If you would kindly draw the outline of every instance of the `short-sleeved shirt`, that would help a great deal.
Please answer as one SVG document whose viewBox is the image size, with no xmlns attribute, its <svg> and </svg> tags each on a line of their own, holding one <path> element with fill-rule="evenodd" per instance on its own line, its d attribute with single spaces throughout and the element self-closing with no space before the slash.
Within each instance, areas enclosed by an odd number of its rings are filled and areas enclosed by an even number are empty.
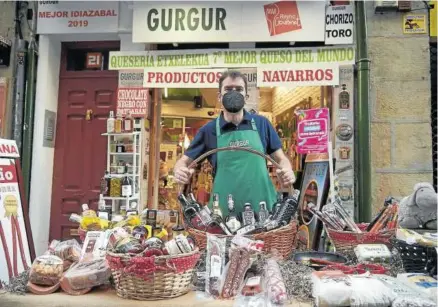
<svg viewBox="0 0 438 307">
<path fill-rule="evenodd" d="M 244 112 L 244 116 L 242 122 L 237 126 L 230 122 L 226 122 L 222 112 L 219 118 L 221 131 L 222 134 L 238 130 L 252 130 L 251 120 L 254 119 L 265 153 L 269 155 L 273 153 L 282 147 L 281 141 L 277 133 L 272 125 L 267 118 L 259 115 L 251 114 L 245 111 Z M 185 155 L 194 160 L 206 152 L 217 148 L 216 119 L 214 119 L 199 129 L 198 133 L 195 136 L 189 147 L 185 152 Z M 207 157 L 213 168 L 213 175 L 214 177 L 217 167 L 217 154 L 214 154 Z"/>
</svg>

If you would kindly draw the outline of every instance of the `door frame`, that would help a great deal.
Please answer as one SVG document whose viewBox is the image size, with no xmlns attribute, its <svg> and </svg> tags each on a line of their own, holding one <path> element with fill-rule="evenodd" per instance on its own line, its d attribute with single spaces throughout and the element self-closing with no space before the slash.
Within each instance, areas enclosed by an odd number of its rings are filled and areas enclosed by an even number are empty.
<svg viewBox="0 0 438 307">
<path fill-rule="evenodd" d="M 98 41 L 90 42 L 61 42 L 61 56 L 58 91 L 58 100 L 56 126 L 57 130 L 59 126 L 60 116 L 61 83 L 67 79 L 89 79 L 108 77 L 118 78 L 118 71 L 107 70 L 105 71 L 67 71 L 67 56 L 68 50 L 91 48 L 114 48 L 120 49 L 120 41 Z M 49 242 L 54 239 L 59 239 L 62 234 L 59 230 L 61 222 L 59 217 L 61 213 L 61 208 L 58 202 L 60 198 L 59 191 L 56 187 L 60 184 L 59 180 L 62 180 L 62 166 L 56 163 L 57 151 L 60 145 L 60 141 L 59 138 L 55 138 L 53 166 L 52 185 L 50 211 Z"/>
</svg>

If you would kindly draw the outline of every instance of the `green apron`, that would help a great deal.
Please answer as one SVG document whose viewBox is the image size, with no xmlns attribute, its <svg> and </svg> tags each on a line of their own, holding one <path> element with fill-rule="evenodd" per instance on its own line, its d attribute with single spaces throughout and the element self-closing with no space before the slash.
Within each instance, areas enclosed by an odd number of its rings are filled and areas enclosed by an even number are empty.
<svg viewBox="0 0 438 307">
<path fill-rule="evenodd" d="M 220 208 L 224 216 L 228 215 L 228 206 L 227 201 L 229 193 L 233 196 L 236 214 L 242 212 L 245 203 L 251 203 L 252 207 L 255 212 L 259 212 L 259 203 L 264 200 L 267 204 L 267 208 L 270 212 L 276 200 L 276 192 L 267 170 L 266 161 L 263 157 L 244 151 L 222 151 L 217 153 L 217 168 L 213 188 L 213 193 L 219 194 L 219 200 Z M 216 121 L 217 145 L 218 148 L 233 146 L 250 148 L 258 151 L 264 153 L 264 149 L 254 119 L 251 120 L 252 130 L 233 131 L 222 134 L 219 123 L 219 117 Z M 209 203 L 212 204 L 212 196 Z"/>
</svg>

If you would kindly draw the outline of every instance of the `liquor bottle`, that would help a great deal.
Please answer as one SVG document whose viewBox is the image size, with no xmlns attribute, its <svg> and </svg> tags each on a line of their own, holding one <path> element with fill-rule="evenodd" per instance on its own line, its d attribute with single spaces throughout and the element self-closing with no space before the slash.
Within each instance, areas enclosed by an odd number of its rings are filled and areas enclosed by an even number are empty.
<svg viewBox="0 0 438 307">
<path fill-rule="evenodd" d="M 131 197 L 132 195 L 132 179 L 127 176 L 129 175 L 125 174 L 125 176 L 123 179 L 121 187 L 122 195 L 122 197 Z"/>
<path fill-rule="evenodd" d="M 259 205 L 260 209 L 259 207 L 258 219 L 258 223 L 259 225 L 263 225 L 268 218 L 269 217 L 269 213 L 267 209 L 267 205 L 266 202 L 262 201 Z"/>
<path fill-rule="evenodd" d="M 221 234 L 232 235 L 232 233 L 224 222 L 221 216 L 217 214 L 211 212 L 207 205 L 200 211 L 210 215 L 211 220 L 208 225 L 207 230 L 207 232 L 217 234 Z"/>
<path fill-rule="evenodd" d="M 105 220 L 110 221 L 111 219 L 111 211 L 108 211 L 108 208 L 102 194 L 100 194 L 99 197 L 98 206 L 98 210 L 97 214 L 99 218 Z"/>
<path fill-rule="evenodd" d="M 292 196 L 283 201 L 283 203 L 281 207 L 277 213 L 275 219 L 268 220 L 265 226 L 266 230 L 270 230 L 287 225 L 296 213 L 298 209 L 298 199 L 300 192 L 299 190 L 295 190 Z"/>
<path fill-rule="evenodd" d="M 114 132 L 117 133 L 121 133 L 122 131 L 122 124 L 123 120 L 121 115 L 122 114 L 118 113 L 115 120 L 114 128 Z"/>
<path fill-rule="evenodd" d="M 136 132 L 141 131 L 141 120 L 139 119 L 134 119 L 133 128 L 134 132 L 135 130 Z"/>
<path fill-rule="evenodd" d="M 216 192 L 213 196 L 213 206 L 212 204 L 213 213 L 218 215 L 222 218 L 223 218 L 222 213 L 221 209 L 220 211 L 219 200 L 219 196 Z"/>
<path fill-rule="evenodd" d="M 114 133 L 115 131 L 115 123 L 114 112 L 112 111 L 111 110 L 108 118 L 107 121 L 107 133 Z"/>
<path fill-rule="evenodd" d="M 196 207 L 199 212 L 201 210 L 203 206 L 198 203 L 193 193 L 189 193 L 188 198 L 189 196 L 189 202 Z"/>
<path fill-rule="evenodd" d="M 75 213 L 72 213 L 69 218 L 69 221 L 74 222 L 80 224 L 82 221 L 82 217 L 79 215 Z"/>
<path fill-rule="evenodd" d="M 130 112 L 129 111 L 123 121 L 123 131 L 127 133 L 131 133 L 133 130 L 133 119 Z"/>
<path fill-rule="evenodd" d="M 110 181 L 109 172 L 107 171 L 105 171 L 105 173 L 103 177 L 101 178 L 100 187 L 100 193 L 104 196 L 108 196 L 109 194 Z"/>
<path fill-rule="evenodd" d="M 342 91 L 340 91 L 339 96 L 339 108 L 342 109 L 349 109 L 350 107 L 350 100 L 349 102 L 350 95 L 346 89 L 346 84 L 342 84 Z"/>
<path fill-rule="evenodd" d="M 236 215 L 235 210 L 234 201 L 232 195 L 230 195 L 232 194 L 228 195 L 228 204 L 229 214 L 226 218 L 225 223 L 226 221 L 226 225 L 232 233 L 234 233 L 239 229 L 241 228 L 241 224 Z"/>
<path fill-rule="evenodd" d="M 134 215 L 138 215 L 137 207 L 138 208 L 137 202 L 134 201 L 132 202 L 128 205 L 127 212 L 127 216 Z"/>
<path fill-rule="evenodd" d="M 250 225 L 254 225 L 255 223 L 255 216 L 254 212 L 250 203 L 245 203 L 243 212 L 242 213 L 242 219 L 244 226 Z"/>
<path fill-rule="evenodd" d="M 283 195 L 280 191 L 278 194 L 277 192 L 277 200 L 275 204 L 273 205 L 273 209 L 269 218 L 267 219 L 271 220 L 275 220 L 280 208 L 281 208 L 283 200 Z"/>
<path fill-rule="evenodd" d="M 182 194 L 178 195 L 178 199 L 182 207 L 182 211 L 184 216 L 185 221 L 194 228 L 202 230 L 206 229 L 211 220 L 210 214 L 205 210 L 198 210 L 199 205 L 187 200 L 187 198 Z"/>
</svg>

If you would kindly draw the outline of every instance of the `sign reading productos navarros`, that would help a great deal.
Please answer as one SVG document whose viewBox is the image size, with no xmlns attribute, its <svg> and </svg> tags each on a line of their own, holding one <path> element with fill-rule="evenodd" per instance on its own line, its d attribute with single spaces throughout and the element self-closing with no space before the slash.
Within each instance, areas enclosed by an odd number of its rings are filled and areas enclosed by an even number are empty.
<svg viewBox="0 0 438 307">
<path fill-rule="evenodd" d="M 325 63 L 335 63 L 339 65 L 355 64 L 355 49 L 351 46 L 345 47 L 295 48 L 244 49 L 200 50 L 192 50 L 182 53 L 182 50 L 159 51 L 139 51 L 129 52 L 122 51 L 110 52 L 109 67 L 110 70 L 116 70 L 158 68 L 162 69 L 173 68 L 231 68 L 258 67 L 266 65 L 291 65 L 300 64 L 317 63 L 321 65 Z"/>
<path fill-rule="evenodd" d="M 146 69 L 144 73 L 144 79 L 143 86 L 153 88 L 164 88 L 168 87 L 181 88 L 191 88 L 195 87 L 200 88 L 217 88 L 218 81 L 224 70 L 220 69 L 179 69 L 157 70 L 150 70 Z"/>
</svg>

